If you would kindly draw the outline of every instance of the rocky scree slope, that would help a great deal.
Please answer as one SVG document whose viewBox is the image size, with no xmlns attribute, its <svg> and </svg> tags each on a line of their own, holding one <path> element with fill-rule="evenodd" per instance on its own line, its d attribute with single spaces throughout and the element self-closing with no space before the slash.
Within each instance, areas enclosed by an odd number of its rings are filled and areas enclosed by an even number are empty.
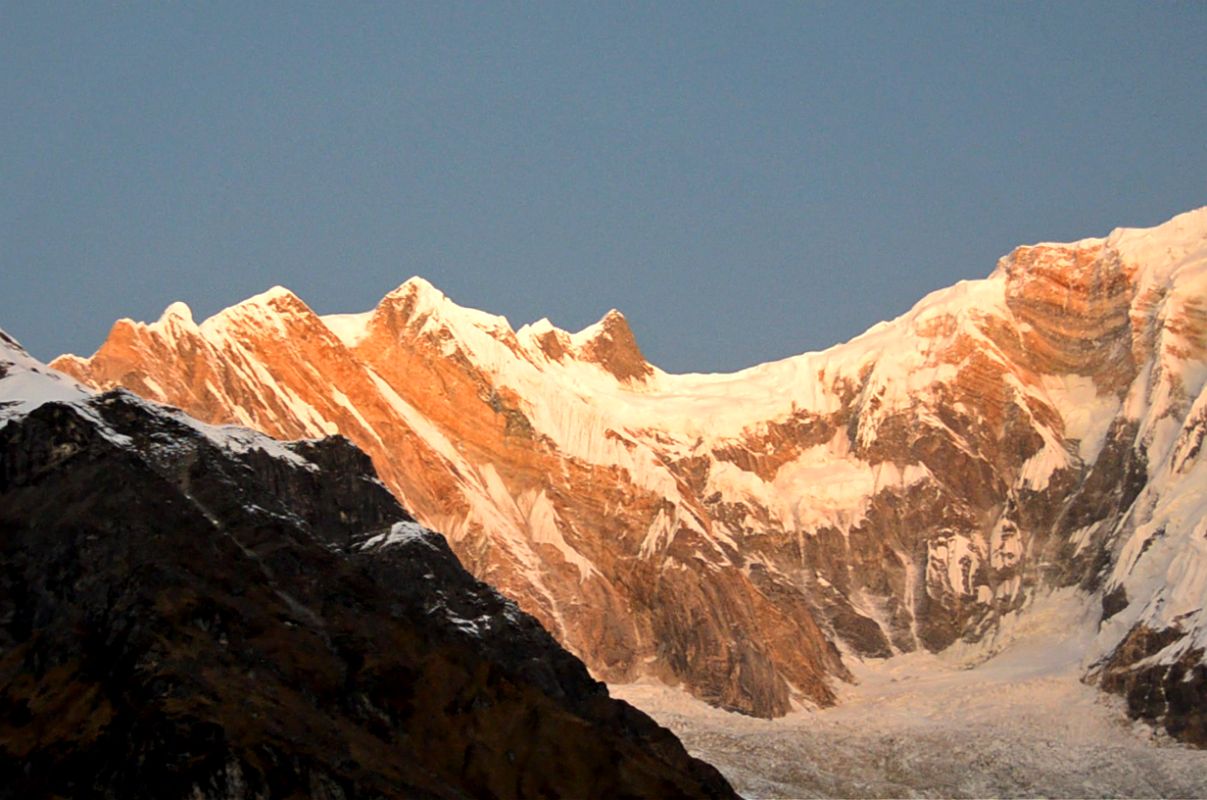
<svg viewBox="0 0 1207 800">
<path fill-rule="evenodd" d="M 608 693 L 529 616 L 464 571 L 441 537 L 416 525 L 373 474 L 368 458 L 342 437 L 282 444 L 247 430 L 212 427 L 119 390 L 97 396 L 39 364 L 0 333 L 0 797 L 226 798 L 304 796 L 319 798 L 735 796 L 716 770 L 689 757 L 674 736 Z"/>
<path fill-rule="evenodd" d="M 1166 720 L 1179 734 L 1202 738 L 1202 721 L 1187 710 L 1186 697 L 1202 698 L 1204 559 L 1202 437 L 1207 420 L 1207 208 L 1150 229 L 1118 229 L 1105 238 L 1021 247 L 1002 259 L 989 277 L 934 292 L 904 314 L 842 345 L 725 375 L 670 375 L 647 363 L 618 312 L 574 335 L 543 321 L 514 330 L 503 318 L 459 307 L 422 279 L 410 279 L 367 313 L 320 316 L 280 286 L 196 324 L 182 303 L 151 324 L 121 320 L 91 359 L 63 356 L 54 365 L 95 387 L 122 386 L 213 421 L 239 422 L 287 438 L 339 431 L 368 451 L 387 485 L 426 523 L 442 530 L 469 569 L 517 600 L 606 681 L 659 677 L 724 708 L 773 717 L 800 703 L 832 703 L 833 681 L 847 678 L 843 656 L 876 657 L 982 639 L 1046 587 L 1079 585 L 1104 614 L 1090 677 L 1132 698 L 1133 713 Z"/>
</svg>

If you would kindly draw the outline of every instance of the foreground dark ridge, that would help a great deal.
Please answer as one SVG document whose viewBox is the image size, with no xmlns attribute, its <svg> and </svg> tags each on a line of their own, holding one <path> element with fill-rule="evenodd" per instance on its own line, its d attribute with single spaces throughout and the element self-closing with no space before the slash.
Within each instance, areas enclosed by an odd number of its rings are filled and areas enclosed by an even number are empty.
<svg viewBox="0 0 1207 800">
<path fill-rule="evenodd" d="M 0 406 L 0 797 L 224 798 L 305 796 L 326 798 L 735 796 L 716 770 L 688 756 L 674 736 L 622 701 L 616 701 L 530 617 L 464 571 L 441 537 L 419 528 L 373 475 L 367 458 L 342 438 L 282 445 L 246 433 L 209 429 L 120 391 L 87 401 L 44 403 L 31 410 Z M 0 365 L 0 384 L 27 366 L 21 353 Z"/>
</svg>

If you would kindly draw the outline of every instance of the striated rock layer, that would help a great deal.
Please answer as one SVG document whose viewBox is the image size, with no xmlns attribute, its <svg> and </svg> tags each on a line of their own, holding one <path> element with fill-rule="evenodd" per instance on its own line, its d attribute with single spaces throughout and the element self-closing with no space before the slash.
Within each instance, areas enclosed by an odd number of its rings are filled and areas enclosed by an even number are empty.
<svg viewBox="0 0 1207 800">
<path fill-rule="evenodd" d="M 243 429 L 212 428 L 119 390 L 93 398 L 33 362 L 0 333 L 0 797 L 209 798 L 736 797 L 717 771 L 691 758 L 671 734 L 628 705 L 616 700 L 530 616 L 464 571 L 441 537 L 416 525 L 374 475 L 366 456 L 342 438 L 283 444 Z"/>
<path fill-rule="evenodd" d="M 121 320 L 91 359 L 63 356 L 54 366 L 97 388 L 121 386 L 215 422 L 238 422 L 287 439 L 341 431 L 369 453 L 386 483 L 424 523 L 446 532 L 456 553 L 475 574 L 514 597 L 606 681 L 655 675 L 725 708 L 773 717 L 798 702 L 831 703 L 832 680 L 846 677 L 842 654 L 877 657 L 984 637 L 1002 616 L 1022 608 L 1045 587 L 1078 585 L 1109 609 L 1097 647 L 1095 676 L 1134 670 L 1117 659 L 1119 646 L 1138 629 L 1181 633 L 1142 663 L 1200 663 L 1207 632 L 1203 610 L 1205 469 L 1200 450 L 1207 423 L 1207 208 L 1147 230 L 1120 229 L 1102 239 L 1021 247 L 1001 260 L 991 276 L 930 294 L 906 314 L 842 345 L 725 375 L 670 375 L 648 364 L 619 312 L 574 335 L 543 321 L 514 330 L 505 319 L 457 306 L 422 279 L 409 280 L 364 314 L 318 316 L 287 290 L 275 288 L 197 324 L 179 303 L 150 325 Z"/>
</svg>

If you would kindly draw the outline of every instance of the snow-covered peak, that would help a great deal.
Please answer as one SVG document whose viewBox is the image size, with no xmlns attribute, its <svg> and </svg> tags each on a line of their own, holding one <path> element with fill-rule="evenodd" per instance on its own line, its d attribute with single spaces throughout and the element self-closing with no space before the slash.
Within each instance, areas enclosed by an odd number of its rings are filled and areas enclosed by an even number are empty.
<svg viewBox="0 0 1207 800">
<path fill-rule="evenodd" d="M 543 318 L 533 323 L 522 326 L 516 334 L 517 339 L 533 358 L 538 359 L 542 358 L 561 363 L 574 349 L 570 334 L 554 325 L 548 318 Z"/>
<path fill-rule="evenodd" d="M 570 341 L 576 348 L 580 348 L 592 341 L 606 334 L 610 329 L 614 329 L 618 326 L 628 327 L 627 321 L 621 312 L 613 308 L 597 321 L 570 335 Z"/>
<path fill-rule="evenodd" d="M 1164 256 L 1171 252 L 1198 246 L 1207 235 L 1207 205 L 1177 215 L 1155 226 L 1144 228 L 1122 227 L 1115 228 L 1106 237 L 1090 237 L 1071 242 L 1040 242 L 1024 246 L 1020 249 L 1044 248 L 1081 249 L 1106 245 L 1138 255 L 1137 248 L 1145 244 L 1157 247 L 1155 255 Z M 1148 255 L 1154 254 L 1151 250 Z"/>
<path fill-rule="evenodd" d="M 309 315 L 313 313 L 305 303 L 295 294 L 283 286 L 277 285 L 265 291 L 244 300 L 219 312 L 202 322 L 199 328 L 204 332 L 211 335 L 220 333 L 232 325 L 273 330 L 281 334 L 286 334 L 287 330 L 281 318 L 286 316 Z"/>
<path fill-rule="evenodd" d="M 415 275 L 407 279 L 396 288 L 387 294 L 386 298 L 398 296 L 421 296 L 430 297 L 439 302 L 446 300 L 446 295 L 423 276 Z"/>
<path fill-rule="evenodd" d="M 1169 281 L 1177 272 L 1189 269 L 1202 269 L 1207 262 L 1207 206 L 1181 214 L 1160 225 L 1148 229 L 1120 228 L 1113 231 L 1106 241 L 1108 245 L 1119 253 L 1125 265 L 1141 270 L 1136 280 L 1142 290 L 1152 284 Z"/>
<path fill-rule="evenodd" d="M 458 332 L 471 327 L 496 334 L 513 334 L 512 327 L 505 317 L 458 305 L 423 277 L 413 276 L 383 298 L 376 310 L 379 315 L 388 316 L 403 315 L 407 322 L 421 325 L 424 330 L 438 330 L 443 327 L 456 338 Z"/>
<path fill-rule="evenodd" d="M 285 301 L 298 300 L 298 298 L 292 291 L 281 285 L 275 285 L 264 291 L 251 297 L 239 304 L 240 305 L 272 304 L 275 301 L 287 300 Z"/>
<path fill-rule="evenodd" d="M 15 415 L 26 414 L 46 402 L 59 401 L 76 401 L 92 397 L 92 392 L 71 378 L 43 364 L 28 354 L 20 344 L 6 333 L 0 329 L 0 422 Z"/>
<path fill-rule="evenodd" d="M 600 321 L 571 336 L 570 341 L 579 358 L 597 364 L 623 382 L 641 381 L 653 374 L 653 370 L 646 360 L 640 349 L 625 317 L 617 309 L 611 309 Z"/>
<path fill-rule="evenodd" d="M 1155 284 L 1169 281 L 1177 270 L 1188 264 L 1199 263 L 1207 259 L 1207 206 L 1177 215 L 1164 223 L 1148 228 L 1117 227 L 1106 237 L 1087 238 L 1072 242 L 1044 242 L 1021 246 L 999 262 L 996 274 L 1002 272 L 1009 274 L 1039 264 L 1049 269 L 1063 265 L 1067 268 L 1076 268 L 1078 253 L 1087 254 L 1104 249 L 1119 256 L 1119 267 L 1138 270 L 1131 278 L 1137 292 L 1144 291 Z"/>
<path fill-rule="evenodd" d="M 561 329 L 556 327 L 546 316 L 534 322 L 523 325 L 517 332 L 517 337 L 523 341 L 527 341 L 551 333 L 565 334 L 566 332 Z"/>
<path fill-rule="evenodd" d="M 1207 234 L 1207 205 L 1179 214 L 1160 224 L 1147 228 L 1137 228 L 1121 227 L 1113 230 L 1107 240 L 1113 243 L 1143 241 L 1156 242 L 1169 249 L 1184 248 L 1190 245 L 1200 245 Z"/>
<path fill-rule="evenodd" d="M 265 291 L 250 297 L 220 312 L 216 316 L 220 316 L 233 312 L 241 312 L 247 314 L 254 314 L 259 309 L 270 309 L 274 311 L 283 311 L 295 309 L 299 306 L 305 307 L 305 303 L 295 294 L 284 286 L 275 285 Z"/>
<path fill-rule="evenodd" d="M 166 308 L 158 321 L 160 325 L 165 325 L 172 321 L 177 321 L 190 327 L 195 326 L 194 320 L 191 308 L 185 303 L 181 301 L 175 301 Z"/>
<path fill-rule="evenodd" d="M 411 314 L 415 316 L 429 314 L 447 309 L 461 309 L 445 295 L 446 294 L 421 276 L 412 276 L 382 298 L 378 307 L 406 305 L 411 309 Z"/>
<path fill-rule="evenodd" d="M 19 359 L 32 359 L 19 343 L 2 329 L 0 329 L 0 363 L 13 363 Z"/>
</svg>

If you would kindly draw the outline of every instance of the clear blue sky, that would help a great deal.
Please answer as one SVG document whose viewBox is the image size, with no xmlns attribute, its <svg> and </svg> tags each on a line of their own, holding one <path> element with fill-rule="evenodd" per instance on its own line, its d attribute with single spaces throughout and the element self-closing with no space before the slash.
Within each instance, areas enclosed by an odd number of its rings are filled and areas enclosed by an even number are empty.
<svg viewBox="0 0 1207 800">
<path fill-rule="evenodd" d="M 460 303 L 506 315 L 515 326 L 545 316 L 569 330 L 587 325 L 613 306 L 625 312 L 650 360 L 671 371 L 728 370 L 836 343 L 906 309 L 925 293 L 963 278 L 982 277 L 1015 244 L 1103 235 L 1115 225 L 1146 226 L 1207 202 L 1207 3 L 843 3 L 251 4 L 49 3 L 0 0 L 0 324 L 40 357 L 95 350 L 115 318 L 154 319 L 173 299 L 188 301 L 198 319 L 274 284 L 288 285 L 320 312 L 363 310 L 412 274 L 422 274 Z"/>
</svg>

